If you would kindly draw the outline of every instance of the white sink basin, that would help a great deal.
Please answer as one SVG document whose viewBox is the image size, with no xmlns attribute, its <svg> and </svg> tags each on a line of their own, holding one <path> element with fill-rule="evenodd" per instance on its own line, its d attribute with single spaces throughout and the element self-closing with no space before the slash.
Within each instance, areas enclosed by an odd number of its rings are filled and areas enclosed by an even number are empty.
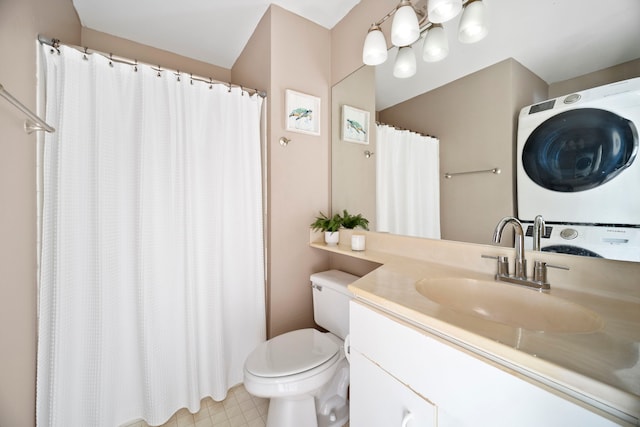
<svg viewBox="0 0 640 427">
<path fill-rule="evenodd" d="M 559 333 L 584 333 L 596 331 L 602 327 L 602 319 L 593 311 L 564 299 L 548 294 L 499 282 L 460 278 L 439 278 L 437 279 L 423 279 L 416 283 L 416 290 L 422 295 L 432 301 L 459 313 L 533 331 L 541 331 Z"/>
</svg>

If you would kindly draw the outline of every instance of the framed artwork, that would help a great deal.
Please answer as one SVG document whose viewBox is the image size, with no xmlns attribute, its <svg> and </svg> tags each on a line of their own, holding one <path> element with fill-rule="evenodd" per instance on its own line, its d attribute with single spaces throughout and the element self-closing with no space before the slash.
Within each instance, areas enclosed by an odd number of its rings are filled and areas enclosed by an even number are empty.
<svg viewBox="0 0 640 427">
<path fill-rule="evenodd" d="M 320 98 L 286 89 L 286 130 L 296 132 L 313 135 L 320 135 L 320 110 L 321 102 Z"/>
<path fill-rule="evenodd" d="M 343 105 L 342 116 L 342 136 L 344 141 L 362 144 L 369 144 L 369 122 L 370 112 L 362 110 L 347 105 Z"/>
</svg>

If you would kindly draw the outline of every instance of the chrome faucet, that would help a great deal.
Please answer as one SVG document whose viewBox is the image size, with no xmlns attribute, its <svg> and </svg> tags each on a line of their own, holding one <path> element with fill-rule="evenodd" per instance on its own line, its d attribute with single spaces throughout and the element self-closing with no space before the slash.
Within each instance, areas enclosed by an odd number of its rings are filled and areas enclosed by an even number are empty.
<svg viewBox="0 0 640 427">
<path fill-rule="evenodd" d="M 526 279 L 526 261 L 524 257 L 524 236 L 522 224 L 517 218 L 510 216 L 501 219 L 497 225 L 493 237 L 493 242 L 499 245 L 505 226 L 509 224 L 513 226 L 515 234 L 515 272 L 514 277 L 518 279 Z"/>
<path fill-rule="evenodd" d="M 493 239 L 494 244 L 500 243 L 504 228 L 509 224 L 513 226 L 515 234 L 515 275 L 509 275 L 509 264 L 508 257 L 504 256 L 495 256 L 483 255 L 481 257 L 497 259 L 497 273 L 494 279 L 501 281 L 536 289 L 542 291 L 547 291 L 551 288 L 547 278 L 547 267 L 550 267 L 567 270 L 570 268 L 564 266 L 548 264 L 542 261 L 535 261 L 532 279 L 528 278 L 526 272 L 526 260 L 524 257 L 524 235 L 521 222 L 515 217 L 509 216 L 501 219 L 494 232 Z M 536 216 L 535 223 L 534 232 L 538 237 L 538 242 L 541 235 L 544 231 L 545 226 L 544 221 L 541 216 Z"/>
<path fill-rule="evenodd" d="M 541 215 L 537 215 L 534 220 L 533 231 L 533 251 L 541 251 L 541 239 L 544 235 L 546 226 L 544 219 Z"/>
</svg>

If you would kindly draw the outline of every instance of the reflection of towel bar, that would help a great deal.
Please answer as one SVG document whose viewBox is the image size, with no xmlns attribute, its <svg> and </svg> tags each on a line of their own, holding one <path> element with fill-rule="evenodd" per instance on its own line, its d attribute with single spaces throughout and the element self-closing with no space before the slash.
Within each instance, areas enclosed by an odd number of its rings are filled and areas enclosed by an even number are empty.
<svg viewBox="0 0 640 427">
<path fill-rule="evenodd" d="M 457 175 L 473 174 L 482 173 L 487 173 L 500 174 L 501 170 L 498 168 L 494 168 L 492 169 L 473 171 L 462 172 L 450 173 L 448 172 L 444 174 L 444 178 L 449 179 Z"/>
<path fill-rule="evenodd" d="M 53 132 L 56 130 L 35 114 L 23 104 L 15 98 L 0 84 L 0 96 L 1 96 L 27 116 L 24 126 L 25 131 L 30 134 L 34 131 L 40 131 Z"/>
</svg>

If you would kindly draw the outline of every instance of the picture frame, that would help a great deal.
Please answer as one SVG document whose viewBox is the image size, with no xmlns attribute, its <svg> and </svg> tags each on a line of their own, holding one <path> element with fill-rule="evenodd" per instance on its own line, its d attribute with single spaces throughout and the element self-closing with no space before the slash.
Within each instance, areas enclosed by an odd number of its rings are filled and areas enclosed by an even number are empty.
<svg viewBox="0 0 640 427">
<path fill-rule="evenodd" d="M 321 113 L 321 99 L 317 97 L 287 89 L 285 92 L 285 108 L 286 130 L 289 131 L 318 136 L 320 135 Z"/>
<path fill-rule="evenodd" d="M 369 127 L 370 115 L 369 111 L 362 110 L 357 108 L 346 105 L 343 105 L 342 112 L 342 139 L 347 142 L 369 145 Z"/>
</svg>

